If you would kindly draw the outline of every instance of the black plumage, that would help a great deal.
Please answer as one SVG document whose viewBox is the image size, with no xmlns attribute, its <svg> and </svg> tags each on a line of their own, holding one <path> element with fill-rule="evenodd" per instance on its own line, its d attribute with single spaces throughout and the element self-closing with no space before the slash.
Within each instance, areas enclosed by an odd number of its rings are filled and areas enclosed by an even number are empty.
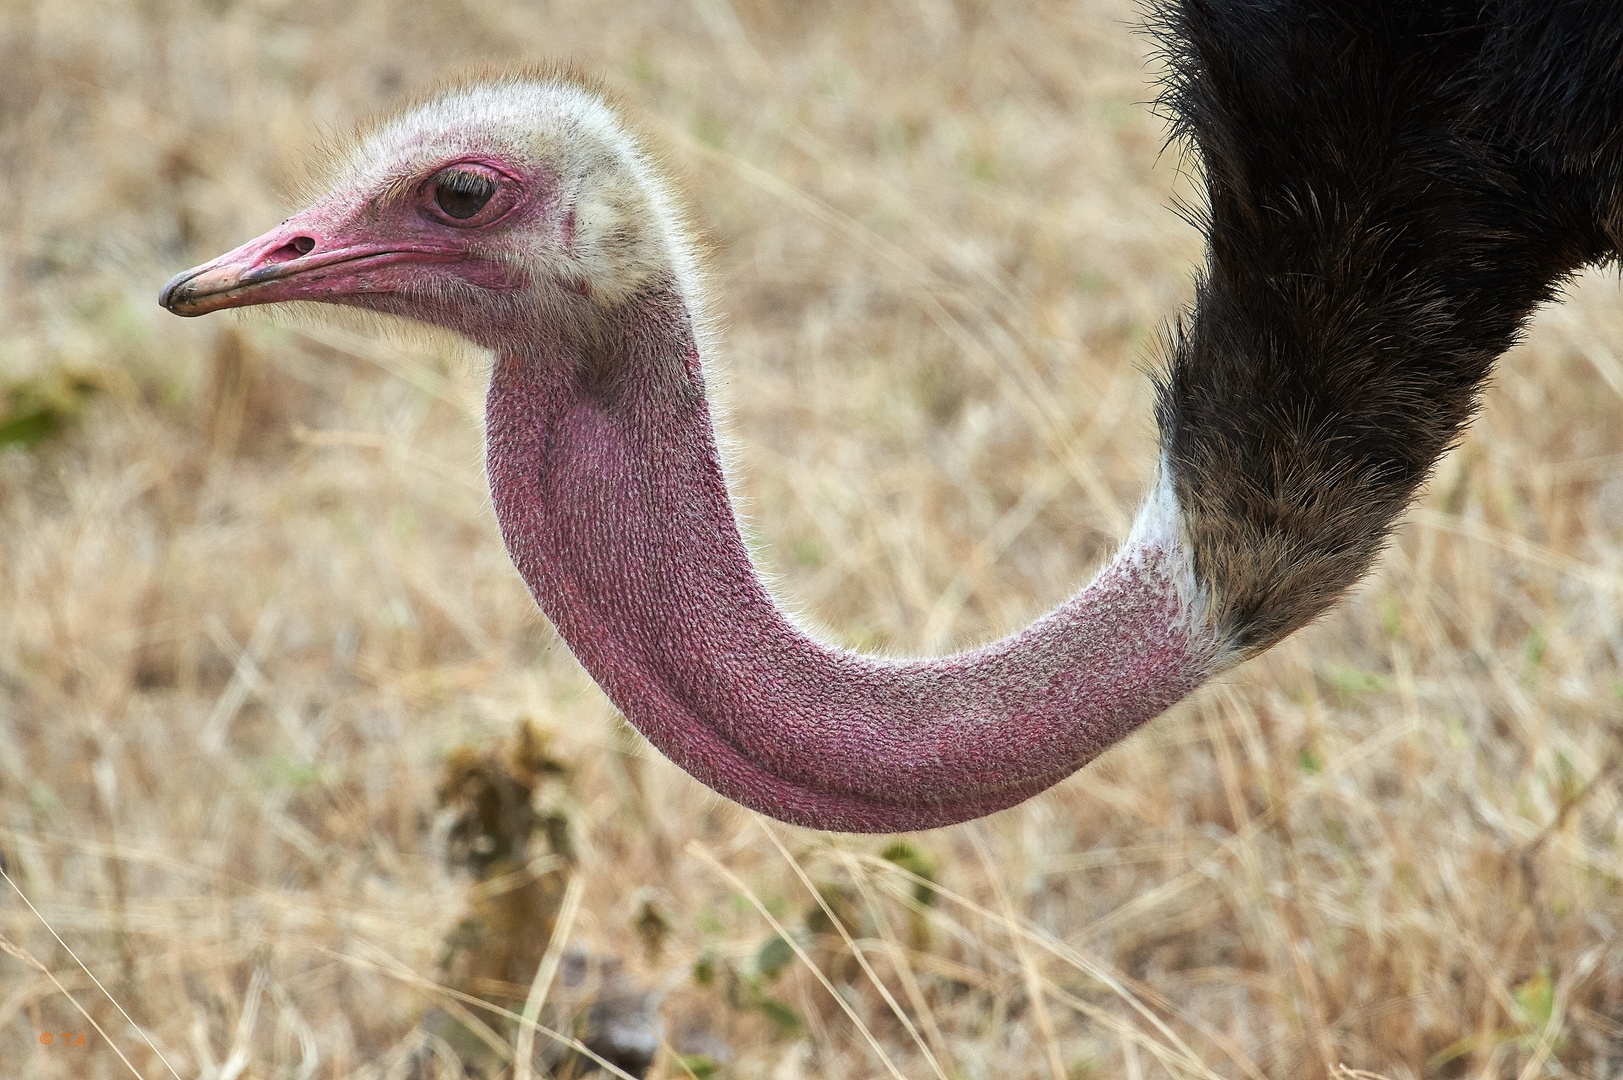
<svg viewBox="0 0 1623 1080">
<path fill-rule="evenodd" d="M 1244 656 L 1259 651 L 1319 615 L 1368 569 L 1397 517 L 1472 416 L 1494 361 L 1520 334 L 1530 314 L 1579 268 L 1618 253 L 1620 142 L 1623 138 L 1623 5 L 1608 0 L 1424 3 L 1311 0 L 1182 0 L 1156 5 L 1150 19 L 1171 68 L 1162 103 L 1203 165 L 1209 250 L 1192 309 L 1174 330 L 1157 397 L 1161 444 L 1185 518 L 1199 580 L 1211 590 L 1218 633 Z"/>
</svg>

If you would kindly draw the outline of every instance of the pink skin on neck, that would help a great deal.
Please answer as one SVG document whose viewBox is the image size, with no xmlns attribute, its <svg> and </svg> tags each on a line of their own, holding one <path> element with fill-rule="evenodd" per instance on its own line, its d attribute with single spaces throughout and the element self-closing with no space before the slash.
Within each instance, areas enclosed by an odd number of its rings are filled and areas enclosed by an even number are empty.
<svg viewBox="0 0 1623 1080">
<path fill-rule="evenodd" d="M 617 306 L 594 296 L 583 280 L 537 284 L 503 257 L 505 237 L 436 222 L 417 197 L 376 207 L 357 194 L 325 200 L 250 243 L 172 279 L 159 301 L 180 315 L 296 299 L 322 300 L 405 316 L 455 329 L 499 354 L 487 404 L 488 471 L 498 518 L 510 555 L 537 600 L 579 659 L 633 724 L 671 760 L 725 796 L 784 821 L 833 831 L 892 831 L 942 826 L 1012 806 L 1063 778 L 1194 689 L 1211 668 L 1211 642 L 1197 639 L 1175 587 L 1179 555 L 1150 546 L 1126 550 L 1083 591 L 1020 633 L 977 650 L 941 659 L 893 661 L 833 649 L 808 637 L 786 619 L 753 572 L 721 474 L 690 317 L 674 288 L 652 289 Z M 554 204 L 547 176 L 514 179 L 535 194 L 499 219 L 563 250 L 572 247 L 574 214 Z M 593 326 L 590 356 L 569 327 Z"/>
<path fill-rule="evenodd" d="M 496 511 L 510 555 L 536 599 L 579 659 L 631 722 L 670 759 L 719 793 L 780 820 L 822 829 L 864 832 L 922 829 L 963 821 L 1014 805 L 1055 783 L 1194 689 L 1207 672 L 1206 651 L 1191 640 L 1170 571 L 1154 552 L 1125 553 L 1082 592 L 1020 633 L 971 652 L 941 659 L 892 661 L 831 649 L 792 626 L 759 582 L 739 534 L 719 465 L 691 325 L 680 300 L 670 291 L 628 305 L 595 368 L 612 372 L 606 385 L 592 386 L 577 350 L 544 328 L 521 347 L 500 351 L 487 403 L 488 469 Z"/>
</svg>

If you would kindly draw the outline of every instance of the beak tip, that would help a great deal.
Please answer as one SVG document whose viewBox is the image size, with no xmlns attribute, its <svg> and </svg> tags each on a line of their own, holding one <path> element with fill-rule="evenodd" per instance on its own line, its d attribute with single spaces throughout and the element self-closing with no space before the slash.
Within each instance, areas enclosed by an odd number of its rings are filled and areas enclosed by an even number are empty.
<svg viewBox="0 0 1623 1080">
<path fill-rule="evenodd" d="M 201 268 L 194 268 L 176 275 L 165 284 L 159 293 L 158 300 L 159 305 L 173 314 L 184 317 L 192 317 L 206 313 L 198 310 L 187 310 L 188 303 L 194 299 L 194 289 L 188 287 L 198 275 Z"/>
<path fill-rule="evenodd" d="M 193 271 L 186 271 L 170 279 L 162 288 L 158 297 L 159 306 L 174 312 L 180 286 L 192 275 Z"/>
</svg>

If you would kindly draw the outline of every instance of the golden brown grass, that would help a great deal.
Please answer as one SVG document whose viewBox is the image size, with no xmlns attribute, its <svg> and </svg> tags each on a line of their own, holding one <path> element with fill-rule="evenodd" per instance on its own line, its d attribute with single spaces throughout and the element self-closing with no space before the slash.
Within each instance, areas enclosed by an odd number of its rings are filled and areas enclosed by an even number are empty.
<svg viewBox="0 0 1623 1080">
<path fill-rule="evenodd" d="M 0 854 L 61 944 L 8 888 L 0 901 L 0 1074 L 67 1079 L 132 1075 L 63 995 L 71 992 L 148 1080 L 171 1073 L 65 951 L 71 946 L 184 1078 L 402 1076 L 467 884 L 444 861 L 447 821 L 434 796 L 447 756 L 537 722 L 575 772 L 567 796 L 584 892 L 572 937 L 671 987 L 660 1078 L 687 1076 L 674 1051 L 732 1057 L 721 1077 L 1509 1077 L 1623 1075 L 1623 804 L 1618 788 L 1623 677 L 1623 317 L 1616 274 L 1586 275 L 1504 362 L 1480 422 L 1448 459 L 1371 580 L 1340 611 L 1227 678 L 1048 795 L 988 821 L 912 837 L 915 852 L 782 828 L 723 804 L 630 737 L 537 613 L 504 555 L 481 482 L 482 357 L 437 339 L 251 316 L 181 322 L 153 304 L 164 278 L 273 224 L 312 144 L 440 76 L 469 66 L 566 56 L 605 76 L 668 160 L 705 235 L 725 350 L 716 360 L 761 558 L 788 598 L 844 642 L 897 651 L 940 650 L 1005 632 L 1064 596 L 1110 551 L 1152 470 L 1147 380 L 1156 326 L 1186 300 L 1200 238 L 1165 207 L 1188 186 L 1147 109 L 1151 73 L 1126 0 L 596 4 L 10 0 L 0 22 L 0 410 L 44 409 L 63 430 L 0 454 Z M 656 960 L 632 927 L 651 896 L 672 927 Z M 770 943 L 776 923 L 802 953 L 792 959 Z"/>
</svg>

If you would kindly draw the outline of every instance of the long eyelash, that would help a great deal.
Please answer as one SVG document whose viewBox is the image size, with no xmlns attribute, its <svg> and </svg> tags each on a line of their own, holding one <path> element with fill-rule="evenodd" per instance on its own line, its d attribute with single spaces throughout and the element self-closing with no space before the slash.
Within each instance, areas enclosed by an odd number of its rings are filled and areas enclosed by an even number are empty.
<svg viewBox="0 0 1623 1080">
<path fill-rule="evenodd" d="M 444 187 L 457 194 L 464 195 L 492 195 L 496 188 L 495 183 L 486 177 L 469 172 L 448 170 L 437 175 L 436 184 Z"/>
</svg>

